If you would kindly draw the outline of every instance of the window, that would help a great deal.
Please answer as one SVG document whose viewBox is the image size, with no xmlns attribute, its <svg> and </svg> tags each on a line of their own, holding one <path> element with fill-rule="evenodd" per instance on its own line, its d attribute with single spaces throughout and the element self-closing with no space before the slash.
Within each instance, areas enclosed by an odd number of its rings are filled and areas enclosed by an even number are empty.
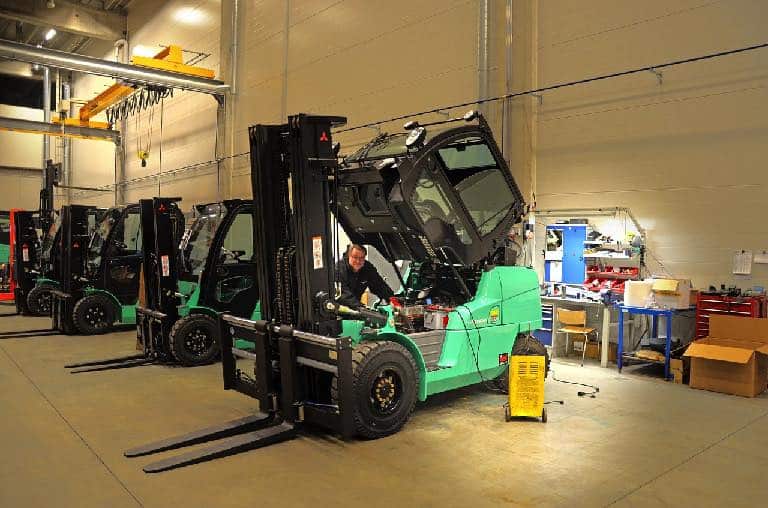
<svg viewBox="0 0 768 508">
<path fill-rule="evenodd" d="M 186 263 L 186 270 L 194 276 L 198 276 L 202 271 L 213 241 L 214 237 L 223 217 L 220 212 L 200 216 L 193 224 L 187 243 L 184 247 L 184 255 Z"/>
<path fill-rule="evenodd" d="M 425 223 L 429 220 L 435 218 L 453 226 L 460 241 L 466 245 L 471 244 L 471 239 L 464 226 L 454 211 L 440 184 L 431 176 L 428 168 L 424 168 L 418 180 L 412 200 L 413 205 L 422 222 Z"/>
<path fill-rule="evenodd" d="M 496 228 L 513 206 L 515 199 L 509 184 L 489 147 L 481 138 L 473 136 L 461 140 L 438 150 L 438 154 L 444 165 L 448 179 L 458 193 L 478 231 L 481 236 L 485 236 Z"/>
<path fill-rule="evenodd" d="M 252 214 L 247 212 L 237 214 L 227 233 L 222 246 L 219 259 L 221 264 L 230 264 L 242 262 L 251 262 L 253 254 L 253 239 Z"/>
</svg>

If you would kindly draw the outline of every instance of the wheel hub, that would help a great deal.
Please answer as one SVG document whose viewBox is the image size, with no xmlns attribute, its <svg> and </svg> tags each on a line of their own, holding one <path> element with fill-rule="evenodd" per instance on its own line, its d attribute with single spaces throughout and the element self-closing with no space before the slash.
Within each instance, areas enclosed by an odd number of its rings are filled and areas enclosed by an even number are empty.
<svg viewBox="0 0 768 508">
<path fill-rule="evenodd" d="M 371 392 L 371 400 L 372 408 L 378 413 L 385 416 L 395 411 L 399 405 L 402 397 L 402 382 L 399 375 L 394 370 L 385 370 L 378 375 L 373 381 Z"/>
<path fill-rule="evenodd" d="M 105 318 L 105 314 L 104 309 L 100 306 L 94 306 L 87 309 L 85 315 L 86 320 L 91 326 L 96 326 L 104 322 Z"/>
<path fill-rule="evenodd" d="M 208 333 L 203 329 L 198 327 L 191 331 L 186 337 L 185 344 L 187 350 L 198 356 L 204 354 L 210 347 L 213 341 L 209 333 Z"/>
</svg>

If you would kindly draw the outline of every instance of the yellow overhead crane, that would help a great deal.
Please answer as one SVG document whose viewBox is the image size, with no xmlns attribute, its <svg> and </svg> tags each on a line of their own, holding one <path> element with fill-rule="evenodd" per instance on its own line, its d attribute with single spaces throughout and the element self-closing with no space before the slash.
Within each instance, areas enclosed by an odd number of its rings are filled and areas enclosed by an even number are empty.
<svg viewBox="0 0 768 508">
<path fill-rule="evenodd" d="M 135 91 L 133 86 L 116 83 L 82 106 L 77 117 L 64 119 L 64 125 L 105 129 L 109 129 L 109 123 L 94 121 L 90 119 Z M 215 76 L 214 70 L 183 64 L 182 47 L 175 45 L 169 45 L 152 57 L 135 56 L 131 60 L 131 64 L 161 70 L 211 79 Z M 61 117 L 53 118 L 53 124 L 62 124 Z"/>
</svg>

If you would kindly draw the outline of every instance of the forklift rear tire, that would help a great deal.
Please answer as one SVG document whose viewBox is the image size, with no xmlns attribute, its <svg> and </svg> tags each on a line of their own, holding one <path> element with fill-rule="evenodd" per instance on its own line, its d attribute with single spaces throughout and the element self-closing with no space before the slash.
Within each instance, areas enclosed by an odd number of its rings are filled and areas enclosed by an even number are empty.
<svg viewBox="0 0 768 508">
<path fill-rule="evenodd" d="M 416 364 L 410 352 L 400 344 L 389 341 L 374 341 L 361 343 L 353 351 L 353 381 L 352 385 L 354 402 L 353 415 L 357 434 L 363 438 L 376 439 L 396 433 L 404 426 L 413 410 L 417 399 L 419 380 Z M 338 402 L 337 379 L 335 377 L 332 384 L 332 397 Z"/>
<path fill-rule="evenodd" d="M 220 355 L 220 349 L 218 339 L 218 324 L 212 317 L 202 314 L 191 314 L 178 320 L 171 329 L 169 341 L 172 353 L 179 364 L 188 367 L 209 364 L 217 360 Z"/>
<path fill-rule="evenodd" d="M 530 334 L 520 333 L 517 337 L 510 356 L 545 356 L 545 378 L 548 374 L 550 363 L 550 359 L 545 346 L 536 338 Z M 508 393 L 509 387 L 509 365 L 495 381 L 498 388 L 504 393 Z"/>
<path fill-rule="evenodd" d="M 94 335 L 107 333 L 111 330 L 117 315 L 114 302 L 106 295 L 100 293 L 96 293 L 84 297 L 75 304 L 73 315 L 73 321 L 80 333 L 87 335 Z"/>
<path fill-rule="evenodd" d="M 30 314 L 37 316 L 51 316 L 52 300 L 51 290 L 56 288 L 54 286 L 48 285 L 41 285 L 33 288 L 27 296 L 27 306 Z"/>
</svg>

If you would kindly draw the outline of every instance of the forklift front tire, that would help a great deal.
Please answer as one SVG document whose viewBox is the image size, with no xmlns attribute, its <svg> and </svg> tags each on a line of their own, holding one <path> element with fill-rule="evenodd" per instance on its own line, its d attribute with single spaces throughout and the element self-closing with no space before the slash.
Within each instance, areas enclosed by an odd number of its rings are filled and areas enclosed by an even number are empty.
<svg viewBox="0 0 768 508">
<path fill-rule="evenodd" d="M 173 356 L 181 365 L 188 367 L 209 364 L 217 360 L 220 355 L 220 350 L 218 340 L 218 324 L 212 317 L 202 314 L 191 314 L 175 322 L 170 333 L 170 345 Z"/>
<path fill-rule="evenodd" d="M 84 297 L 75 304 L 73 315 L 74 324 L 81 333 L 87 335 L 94 335 L 106 333 L 111 330 L 117 315 L 114 302 L 107 296 L 99 293 L 95 293 Z"/>
<path fill-rule="evenodd" d="M 354 405 L 353 412 L 357 434 L 363 438 L 376 439 L 396 433 L 404 426 L 414 408 L 417 398 L 419 383 L 418 371 L 414 360 L 409 351 L 400 344 L 389 341 L 373 341 L 360 343 L 353 351 L 353 391 Z M 333 380 L 334 396 L 338 397 L 336 386 L 336 379 Z"/>
<path fill-rule="evenodd" d="M 51 291 L 55 287 L 50 285 L 41 285 L 32 288 L 27 296 L 27 304 L 30 314 L 37 316 L 50 316 L 52 307 L 52 296 Z"/>
</svg>

